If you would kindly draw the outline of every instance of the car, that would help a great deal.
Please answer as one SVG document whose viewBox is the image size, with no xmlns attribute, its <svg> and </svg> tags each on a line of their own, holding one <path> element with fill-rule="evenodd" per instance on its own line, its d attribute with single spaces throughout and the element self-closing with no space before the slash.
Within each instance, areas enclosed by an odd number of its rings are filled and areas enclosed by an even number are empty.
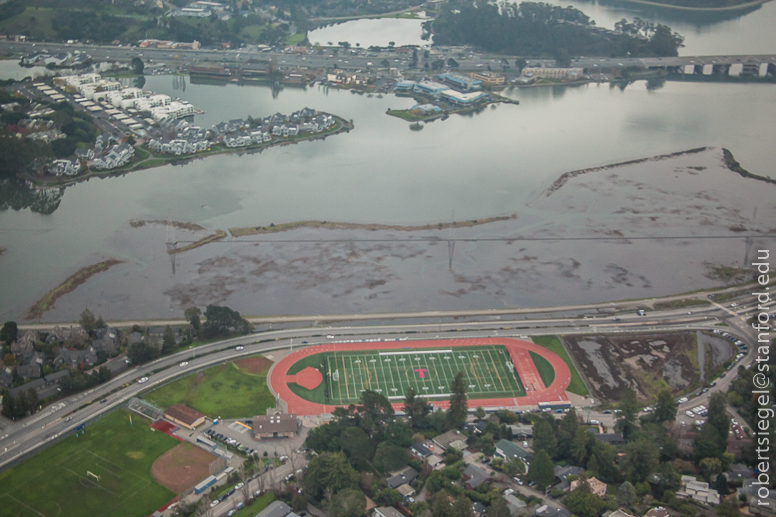
<svg viewBox="0 0 776 517">
<path fill-rule="evenodd" d="M 691 411 L 687 411 L 685 412 L 686 416 L 694 418 L 695 416 L 695 414 Z"/>
<path fill-rule="evenodd" d="M 681 404 L 688 402 L 689 399 L 686 397 L 681 397 L 677 402 Z"/>
<path fill-rule="evenodd" d="M 240 345 L 236 346 L 235 349 L 239 351 L 244 349 L 244 346 Z"/>
<path fill-rule="evenodd" d="M 100 403 L 105 403 L 107 402 L 107 398 L 102 398 L 104 399 L 100 400 Z"/>
<path fill-rule="evenodd" d="M 612 412 L 612 411 L 608 409 L 601 412 L 604 414 L 611 414 Z"/>
<path fill-rule="evenodd" d="M 219 500 L 215 500 L 211 502 L 210 507 L 212 508 L 218 505 L 220 502 Z"/>
<path fill-rule="evenodd" d="M 333 339 L 336 337 L 333 335 L 327 335 L 326 338 L 329 339 Z"/>
<path fill-rule="evenodd" d="M 640 316 L 646 316 L 646 311 L 642 309 L 641 309 L 637 311 L 637 314 Z"/>
<path fill-rule="evenodd" d="M 185 366 L 189 364 L 187 363 L 189 362 L 185 361 L 179 364 L 180 367 L 185 367 Z"/>
<path fill-rule="evenodd" d="M 143 377 L 137 381 L 141 384 L 148 381 L 148 377 Z"/>
<path fill-rule="evenodd" d="M 701 393 L 707 393 L 709 390 L 709 388 L 704 388 Z"/>
<path fill-rule="evenodd" d="M 522 444 L 523 447 L 526 448 L 528 447 L 528 443 L 527 441 L 523 441 Z"/>
<path fill-rule="evenodd" d="M 531 487 L 532 487 L 537 483 L 534 481 L 530 481 L 528 486 Z"/>
<path fill-rule="evenodd" d="M 510 488 L 508 489 L 507 489 L 503 492 L 503 496 L 507 496 L 513 494 L 514 492 L 514 490 Z"/>
<path fill-rule="evenodd" d="M 258 497 L 261 493 L 261 490 L 256 490 L 254 493 L 254 497 Z"/>
<path fill-rule="evenodd" d="M 235 490 L 238 490 L 244 486 L 244 484 L 245 483 L 241 482 L 234 486 Z"/>
<path fill-rule="evenodd" d="M 69 416 L 65 418 L 64 421 L 67 422 L 71 420 L 73 418 Z"/>
<path fill-rule="evenodd" d="M 227 513 L 227 517 L 233 517 L 231 516 L 235 515 L 236 511 L 235 509 L 232 509 Z"/>
</svg>

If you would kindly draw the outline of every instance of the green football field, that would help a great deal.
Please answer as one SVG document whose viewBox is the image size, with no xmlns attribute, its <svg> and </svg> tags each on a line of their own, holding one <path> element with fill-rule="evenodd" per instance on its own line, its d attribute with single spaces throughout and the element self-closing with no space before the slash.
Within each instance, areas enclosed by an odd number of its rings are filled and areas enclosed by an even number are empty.
<svg viewBox="0 0 776 517">
<path fill-rule="evenodd" d="M 129 414 L 124 411 L 117 411 L 85 427 L 85 434 L 78 437 L 73 435 L 56 445 L 0 474 L 0 517 L 80 517 L 134 517 L 149 514 L 173 498 L 175 494 L 157 483 L 152 476 L 151 467 L 155 459 L 180 442 L 160 432 L 153 431 L 144 419 L 135 416 L 133 426 L 129 421 Z"/>
<path fill-rule="evenodd" d="M 322 354 L 321 364 L 328 393 L 328 404 L 350 404 L 358 401 L 363 390 L 373 390 L 393 400 L 403 399 L 407 389 L 413 387 L 419 395 L 434 399 L 449 399 L 451 383 L 458 372 L 463 372 L 468 396 L 472 399 L 480 399 L 525 396 L 525 391 L 508 354 L 504 346 L 480 346 L 476 347 L 458 347 L 447 349 L 406 349 L 333 352 Z"/>
</svg>

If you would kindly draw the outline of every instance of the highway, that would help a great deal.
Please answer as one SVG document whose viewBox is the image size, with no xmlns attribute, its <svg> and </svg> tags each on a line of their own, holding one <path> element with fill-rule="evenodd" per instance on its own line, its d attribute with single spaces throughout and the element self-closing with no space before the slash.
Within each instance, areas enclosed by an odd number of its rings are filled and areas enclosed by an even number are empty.
<svg viewBox="0 0 776 517">
<path fill-rule="evenodd" d="M 650 312 L 645 316 L 621 313 L 617 316 L 592 317 L 584 316 L 515 320 L 489 319 L 485 321 L 404 323 L 358 326 L 320 327 L 276 330 L 250 334 L 185 350 L 124 372 L 105 384 L 83 393 L 65 398 L 48 406 L 33 416 L 12 423 L 5 419 L 0 432 L 0 469 L 43 444 L 69 432 L 75 427 L 114 407 L 125 404 L 129 399 L 184 374 L 237 358 L 292 346 L 296 347 L 347 340 L 384 338 L 433 339 L 504 336 L 517 338 L 535 335 L 589 333 L 618 333 L 650 330 L 707 329 L 724 320 L 736 334 L 750 346 L 747 356 L 741 362 L 747 365 L 754 357 L 754 338 L 744 319 L 755 307 L 750 302 L 737 307 L 735 312 L 728 307 L 717 304 L 698 308 Z M 682 406 L 692 407 L 707 399 L 713 391 L 725 389 L 735 376 L 735 369 L 712 390 Z M 151 379 L 141 385 L 136 381 L 145 375 Z M 236 345 L 245 345 L 242 351 L 235 350 Z M 598 308 L 612 307 L 610 304 L 600 304 Z M 189 362 L 185 367 L 178 366 L 183 361 Z M 334 339 L 327 339 L 326 335 L 334 335 Z"/>
<path fill-rule="evenodd" d="M 402 70 L 410 70 L 411 53 L 381 52 L 364 49 L 336 50 L 329 48 L 323 49 L 321 54 L 294 54 L 279 50 L 264 52 L 255 47 L 231 50 L 197 49 L 199 50 L 179 49 L 174 50 L 145 48 L 55 43 L 43 43 L 0 41 L 0 52 L 23 54 L 39 51 L 52 53 L 67 52 L 85 52 L 97 61 L 128 61 L 135 57 L 141 58 L 146 64 L 175 62 L 205 66 L 209 64 L 230 63 L 246 64 L 251 60 L 273 60 L 282 68 L 337 68 L 353 70 L 363 70 L 384 68 L 383 59 L 387 60 L 390 66 Z M 598 56 L 580 56 L 571 60 L 571 66 L 591 69 L 600 68 L 637 67 L 676 67 L 692 64 L 696 65 L 711 64 L 758 63 L 767 62 L 776 64 L 776 55 L 720 55 L 716 56 L 689 56 L 654 58 L 634 58 Z M 456 59 L 461 70 L 473 71 L 490 68 L 494 71 L 503 71 L 502 65 L 508 65 L 507 72 L 518 73 L 514 62 L 521 56 L 497 56 L 484 54 L 468 49 L 456 49 L 434 48 L 428 60 L 443 59 L 446 63 L 449 58 Z M 555 66 L 555 60 L 528 58 L 527 66 Z M 424 62 L 422 48 L 418 53 L 419 63 L 418 67 L 422 69 Z"/>
</svg>

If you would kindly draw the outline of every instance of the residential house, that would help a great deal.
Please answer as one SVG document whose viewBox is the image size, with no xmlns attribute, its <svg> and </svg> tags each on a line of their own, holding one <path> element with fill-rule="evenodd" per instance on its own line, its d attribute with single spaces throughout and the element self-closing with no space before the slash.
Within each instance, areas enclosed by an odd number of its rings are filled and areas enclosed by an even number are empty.
<svg viewBox="0 0 776 517">
<path fill-rule="evenodd" d="M 495 445 L 496 448 L 495 455 L 502 458 L 507 461 L 517 458 L 521 459 L 527 466 L 532 459 L 532 455 L 528 452 L 513 442 L 501 438 Z"/>
<path fill-rule="evenodd" d="M 416 443 L 411 446 L 410 450 L 412 454 L 419 458 L 426 458 L 432 455 L 434 451 L 434 444 L 429 440 L 425 440 L 427 441 Z"/>
<path fill-rule="evenodd" d="M 686 475 L 681 478 L 681 490 L 675 493 L 677 497 L 692 499 L 699 502 L 704 503 L 718 505 L 720 501 L 719 493 L 715 489 L 711 489 L 708 483 L 697 481 L 696 477 Z"/>
<path fill-rule="evenodd" d="M 44 379 L 38 379 L 9 390 L 9 395 L 15 398 L 16 397 L 25 392 L 32 390 L 34 390 L 37 394 L 39 389 L 45 387 L 46 383 Z M 41 397 L 38 398 L 41 399 Z"/>
<path fill-rule="evenodd" d="M 255 517 L 285 517 L 291 513 L 291 508 L 285 503 L 281 501 L 274 501 L 268 505 L 265 509 L 258 513 Z"/>
<path fill-rule="evenodd" d="M 522 441 L 533 438 L 533 424 L 525 424 L 519 423 L 517 424 L 508 426 L 512 432 L 512 438 Z"/>
<path fill-rule="evenodd" d="M 486 512 L 486 508 L 483 504 L 479 502 L 475 502 L 472 506 L 472 513 L 478 517 L 482 517 Z"/>
<path fill-rule="evenodd" d="M 599 433 L 596 429 L 592 428 L 587 428 L 586 430 L 594 434 L 596 439 L 600 442 L 605 443 L 612 445 L 621 445 L 625 443 L 623 435 L 619 433 Z"/>
<path fill-rule="evenodd" d="M 724 474 L 728 481 L 735 481 L 754 478 L 755 476 L 752 468 L 747 465 L 743 464 L 731 464 L 727 473 L 726 471 Z"/>
<path fill-rule="evenodd" d="M 763 490 L 762 493 L 767 497 L 760 497 L 762 487 L 756 479 L 745 479 L 743 483 L 743 487 L 737 490 L 737 496 L 746 495 L 749 503 L 748 514 L 770 517 L 776 515 L 776 490 L 768 490 L 766 495 Z"/>
<path fill-rule="evenodd" d="M 584 472 L 584 469 L 577 466 L 570 466 L 562 467 L 556 465 L 554 468 L 554 472 L 555 476 L 561 480 L 559 484 L 556 485 L 552 488 L 557 488 L 563 490 L 567 490 L 570 486 L 568 479 L 569 476 L 574 475 L 578 476 Z"/>
<path fill-rule="evenodd" d="M 534 514 L 535 517 L 572 517 L 572 515 L 567 509 L 561 508 L 551 507 L 547 505 L 543 505 L 535 509 Z"/>
<path fill-rule="evenodd" d="M 659 507 L 653 508 L 646 512 L 643 517 L 669 517 L 670 513 L 667 509 L 661 506 Z"/>
<path fill-rule="evenodd" d="M 396 508 L 392 507 L 378 507 L 374 509 L 374 517 L 404 517 Z"/>
<path fill-rule="evenodd" d="M 27 355 L 32 353 L 34 351 L 33 342 L 25 339 L 21 339 L 11 344 L 10 351 L 13 354 L 18 358 L 21 358 Z"/>
<path fill-rule="evenodd" d="M 36 379 L 40 378 L 41 374 L 41 368 L 39 364 L 34 362 L 28 364 L 22 365 L 16 367 L 16 375 L 24 380 L 29 379 Z"/>
<path fill-rule="evenodd" d="M 469 464 L 463 473 L 466 489 L 470 490 L 474 490 L 482 484 L 490 480 L 490 478 L 488 474 L 474 464 Z"/>
<path fill-rule="evenodd" d="M 619 509 L 614 511 L 608 512 L 606 512 L 602 515 L 605 517 L 636 517 L 632 515 L 627 513 L 622 510 Z"/>
<path fill-rule="evenodd" d="M 462 430 L 472 432 L 476 434 L 481 434 L 486 429 L 487 423 L 483 421 L 479 421 L 475 422 L 467 422 L 462 426 Z"/>
<path fill-rule="evenodd" d="M 513 494 L 510 494 L 503 497 L 506 501 L 511 515 L 513 517 L 521 510 L 527 506 L 525 502 L 520 499 Z"/>
<path fill-rule="evenodd" d="M 602 498 L 605 497 L 607 489 L 607 485 L 596 478 L 591 476 L 587 481 L 591 489 L 593 494 L 597 495 Z M 580 478 L 571 482 L 569 491 L 572 492 L 581 486 L 583 482 Z"/>
<path fill-rule="evenodd" d="M 13 382 L 13 371 L 10 367 L 4 366 L 0 370 L 0 388 L 6 388 L 11 386 Z"/>
<path fill-rule="evenodd" d="M 411 467 L 408 466 L 402 470 L 397 472 L 388 478 L 386 482 L 389 488 L 396 489 L 401 486 L 410 483 L 416 479 L 420 475 L 417 471 Z"/>
<path fill-rule="evenodd" d="M 433 438 L 433 442 L 439 446 L 442 451 L 446 450 L 451 447 L 451 443 L 457 441 L 466 440 L 466 436 L 461 433 L 461 431 L 454 429 Z"/>
<path fill-rule="evenodd" d="M 408 484 L 404 484 L 396 488 L 396 489 L 402 496 L 403 497 L 410 497 L 414 495 L 415 495 L 416 491 Z"/>
</svg>

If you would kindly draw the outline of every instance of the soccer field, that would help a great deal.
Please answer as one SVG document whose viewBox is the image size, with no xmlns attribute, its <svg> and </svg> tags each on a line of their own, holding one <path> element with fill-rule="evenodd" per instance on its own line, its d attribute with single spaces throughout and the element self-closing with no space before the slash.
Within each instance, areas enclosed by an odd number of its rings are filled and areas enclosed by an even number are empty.
<svg viewBox="0 0 776 517">
<path fill-rule="evenodd" d="M 358 401 L 363 390 L 373 390 L 393 400 L 403 399 L 407 389 L 413 387 L 419 395 L 433 399 L 447 399 L 450 395 L 450 387 L 454 378 L 459 372 L 463 372 L 469 399 L 479 399 L 526 396 L 525 390 L 504 346 L 480 346 L 434 349 L 370 350 L 326 353 L 324 374 L 329 404 L 350 404 Z"/>
</svg>

